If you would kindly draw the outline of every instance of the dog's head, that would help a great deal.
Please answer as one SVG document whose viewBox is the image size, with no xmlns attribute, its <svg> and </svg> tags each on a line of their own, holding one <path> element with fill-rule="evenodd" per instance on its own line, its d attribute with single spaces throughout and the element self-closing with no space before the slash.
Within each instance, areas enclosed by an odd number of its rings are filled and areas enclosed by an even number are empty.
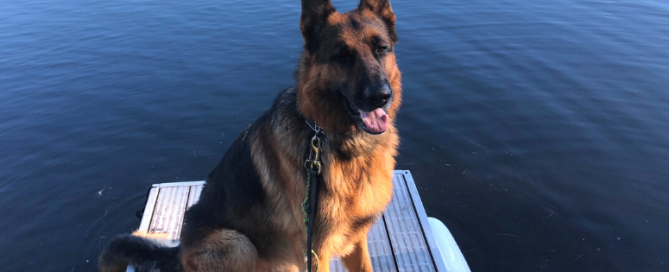
<svg viewBox="0 0 669 272">
<path fill-rule="evenodd" d="M 347 132 L 358 130 L 371 134 L 381 134 L 390 127 L 400 102 L 401 92 L 400 74 L 395 60 L 394 46 L 397 41 L 397 35 L 395 29 L 395 18 L 389 0 L 361 0 L 358 8 L 347 13 L 338 13 L 328 0 L 302 0 L 302 11 L 300 26 L 304 40 L 304 49 L 297 72 L 298 86 L 297 97 L 299 110 L 306 117 L 314 120 L 327 131 L 338 132 Z"/>
</svg>

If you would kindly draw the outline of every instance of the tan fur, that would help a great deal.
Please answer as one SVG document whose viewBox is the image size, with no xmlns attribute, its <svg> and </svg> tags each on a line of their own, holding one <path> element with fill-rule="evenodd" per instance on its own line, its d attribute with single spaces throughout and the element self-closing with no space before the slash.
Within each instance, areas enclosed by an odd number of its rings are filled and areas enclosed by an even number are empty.
<svg viewBox="0 0 669 272">
<path fill-rule="evenodd" d="M 167 233 L 149 233 L 145 231 L 142 231 L 138 230 L 134 232 L 133 231 L 132 235 L 146 238 L 155 242 L 160 245 L 162 245 L 168 247 L 173 247 L 178 245 L 178 241 L 175 241 L 169 238 L 169 234 Z"/>
</svg>

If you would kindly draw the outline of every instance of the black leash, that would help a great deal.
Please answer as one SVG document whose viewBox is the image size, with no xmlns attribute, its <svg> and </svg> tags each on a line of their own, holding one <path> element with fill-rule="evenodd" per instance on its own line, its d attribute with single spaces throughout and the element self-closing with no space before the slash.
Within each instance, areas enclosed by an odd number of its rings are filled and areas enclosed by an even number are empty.
<svg viewBox="0 0 669 272">
<path fill-rule="evenodd" d="M 307 252 L 306 250 L 307 258 L 307 271 L 311 272 L 312 266 L 312 257 L 314 254 L 318 260 L 318 258 L 316 254 L 312 248 L 312 241 L 313 227 L 315 215 L 317 207 L 317 200 L 318 192 L 317 188 L 318 182 L 318 173 L 314 169 L 310 170 L 311 180 L 311 186 L 309 194 L 309 198 L 310 206 L 307 225 Z M 318 269 L 318 261 L 316 259 L 316 272 Z"/>
<path fill-rule="evenodd" d="M 312 243 L 313 228 L 317 206 L 318 191 L 319 177 L 322 171 L 322 165 L 320 160 L 321 146 L 321 141 L 320 137 L 321 129 L 318 125 L 311 126 L 307 120 L 307 124 L 315 131 L 315 134 L 311 140 L 310 147 L 309 158 L 304 161 L 304 166 L 307 170 L 307 188 L 306 197 L 302 205 L 302 209 L 305 214 L 304 222 L 306 227 L 307 237 L 307 248 L 306 252 L 307 260 L 307 272 L 312 272 L 312 255 L 316 257 L 316 272 L 318 269 L 318 257 L 312 248 L 313 241 Z"/>
</svg>

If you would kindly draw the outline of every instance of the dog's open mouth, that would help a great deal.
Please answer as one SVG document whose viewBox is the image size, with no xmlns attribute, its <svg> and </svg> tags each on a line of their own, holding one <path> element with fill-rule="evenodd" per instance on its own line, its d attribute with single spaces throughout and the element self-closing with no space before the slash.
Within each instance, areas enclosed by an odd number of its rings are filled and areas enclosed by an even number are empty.
<svg viewBox="0 0 669 272">
<path fill-rule="evenodd" d="M 360 124 L 363 130 L 368 133 L 373 134 L 380 134 L 386 131 L 388 127 L 389 119 L 386 111 L 382 108 L 378 108 L 372 111 L 368 112 L 359 109 L 354 106 L 348 99 L 344 98 L 345 103 L 349 112 L 351 115 L 359 117 Z"/>
<path fill-rule="evenodd" d="M 388 126 L 388 119 L 387 114 L 382 108 L 378 108 L 371 112 L 365 112 L 359 109 L 360 116 L 364 123 L 369 133 L 375 134 L 379 134 L 385 132 Z"/>
</svg>

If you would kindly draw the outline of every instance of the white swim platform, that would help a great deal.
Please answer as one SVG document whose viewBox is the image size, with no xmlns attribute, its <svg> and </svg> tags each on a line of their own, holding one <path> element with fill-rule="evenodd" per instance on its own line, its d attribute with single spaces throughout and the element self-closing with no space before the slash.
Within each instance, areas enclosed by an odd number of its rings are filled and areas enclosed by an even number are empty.
<svg viewBox="0 0 669 272">
<path fill-rule="evenodd" d="M 368 245 L 374 271 L 401 272 L 410 271 L 471 272 L 453 237 L 443 223 L 434 218 L 428 218 L 410 172 L 405 170 L 395 170 L 393 177 L 393 198 L 382 217 L 372 228 L 368 236 Z M 171 239 L 178 241 L 186 209 L 197 202 L 205 181 L 194 181 L 192 182 L 178 182 L 154 184 L 150 190 L 140 224 L 139 231 L 164 234 Z M 339 259 L 332 259 L 331 264 L 331 270 L 335 272 L 346 271 Z M 127 271 L 135 271 L 131 266 Z"/>
</svg>

